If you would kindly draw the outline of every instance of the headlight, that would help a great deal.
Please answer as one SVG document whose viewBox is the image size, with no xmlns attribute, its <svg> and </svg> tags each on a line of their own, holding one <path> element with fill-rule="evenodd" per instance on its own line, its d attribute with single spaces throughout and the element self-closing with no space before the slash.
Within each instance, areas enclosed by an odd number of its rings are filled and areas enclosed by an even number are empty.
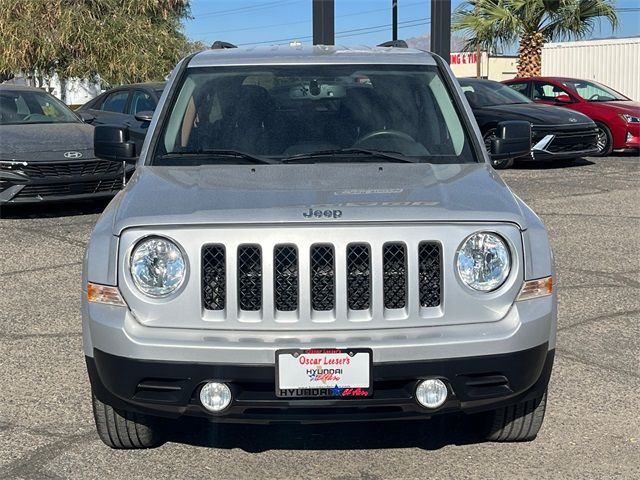
<svg viewBox="0 0 640 480">
<path fill-rule="evenodd" d="M 627 114 L 620 114 L 621 117 L 628 123 L 640 123 L 640 117 Z"/>
<path fill-rule="evenodd" d="M 143 293 L 151 297 L 164 297 L 173 292 L 181 286 L 186 276 L 186 263 L 180 248 L 167 238 L 159 237 L 149 237 L 138 243 L 132 252 L 130 264 L 130 270 L 135 286 Z"/>
<path fill-rule="evenodd" d="M 488 292 L 495 290 L 504 283 L 510 272 L 510 257 L 509 250 L 504 240 L 496 234 L 485 232 L 478 232 L 468 237 L 460 246 L 457 252 L 457 270 L 460 278 L 466 285 L 477 291 Z"/>
</svg>

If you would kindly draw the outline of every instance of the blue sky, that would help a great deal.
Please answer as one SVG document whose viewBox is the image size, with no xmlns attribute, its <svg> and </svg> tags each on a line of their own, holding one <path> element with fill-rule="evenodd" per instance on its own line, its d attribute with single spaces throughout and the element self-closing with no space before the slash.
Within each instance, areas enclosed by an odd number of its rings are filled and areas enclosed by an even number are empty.
<svg viewBox="0 0 640 480">
<path fill-rule="evenodd" d="M 190 39 L 203 41 L 208 44 L 216 40 L 224 40 L 235 44 L 274 43 L 285 43 L 293 37 L 304 43 L 310 42 L 311 32 L 311 0 L 191 0 L 193 19 L 185 22 L 185 30 Z M 336 43 L 349 44 L 378 44 L 391 38 L 391 0 L 335 0 L 336 28 Z M 399 10 L 399 38 L 417 37 L 429 32 L 430 0 L 398 0 Z M 622 37 L 640 35 L 640 11 L 620 11 L 619 16 L 621 24 L 614 35 Z M 594 31 L 593 38 L 612 36 L 611 29 L 605 23 Z M 639 0 L 619 0 L 615 3 L 618 8 L 640 8 Z M 452 0 L 453 9 L 459 4 L 461 0 Z"/>
</svg>

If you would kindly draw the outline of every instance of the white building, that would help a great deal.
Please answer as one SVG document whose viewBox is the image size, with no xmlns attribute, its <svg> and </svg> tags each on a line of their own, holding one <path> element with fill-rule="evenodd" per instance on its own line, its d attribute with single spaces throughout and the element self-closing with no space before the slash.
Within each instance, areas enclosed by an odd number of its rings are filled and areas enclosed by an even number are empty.
<svg viewBox="0 0 640 480">
<path fill-rule="evenodd" d="M 103 92 L 98 81 L 92 82 L 85 79 L 72 78 L 66 81 L 66 103 L 69 105 L 81 105 Z M 58 98 L 62 99 L 61 83 L 56 73 L 53 77 L 44 77 L 44 89 Z M 29 84 L 28 79 L 23 76 L 17 76 L 3 83 L 10 84 L 25 85 Z"/>
<path fill-rule="evenodd" d="M 542 50 L 542 76 L 563 76 L 596 81 L 606 85 L 635 100 L 640 100 L 640 37 L 552 43 L 546 44 Z"/>
</svg>

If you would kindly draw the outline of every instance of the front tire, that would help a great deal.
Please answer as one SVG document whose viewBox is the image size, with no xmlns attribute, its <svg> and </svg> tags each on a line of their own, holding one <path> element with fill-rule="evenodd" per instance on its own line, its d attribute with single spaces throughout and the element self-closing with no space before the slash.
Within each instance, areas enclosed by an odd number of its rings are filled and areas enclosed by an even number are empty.
<svg viewBox="0 0 640 480">
<path fill-rule="evenodd" d="M 511 168 L 514 163 L 514 158 L 509 158 L 511 159 L 495 160 L 491 159 L 491 164 L 494 169 L 504 169 Z M 496 130 L 497 129 L 493 128 L 486 131 L 483 136 L 484 141 L 486 149 L 491 157 L 491 140 L 496 137 Z"/>
<path fill-rule="evenodd" d="M 542 425 L 546 408 L 547 391 L 539 398 L 525 401 L 482 414 L 484 416 L 487 440 L 498 442 L 515 442 L 530 441 L 535 439 Z"/>
<path fill-rule="evenodd" d="M 598 137 L 597 142 L 598 152 L 596 156 L 602 157 L 610 155 L 613 149 L 613 141 L 612 134 L 610 130 L 604 123 L 596 122 L 598 130 Z"/>
<path fill-rule="evenodd" d="M 115 449 L 141 449 L 158 447 L 166 441 L 162 426 L 158 418 L 117 409 L 103 403 L 92 394 L 93 410 L 96 427 L 100 439 L 108 446 Z"/>
</svg>

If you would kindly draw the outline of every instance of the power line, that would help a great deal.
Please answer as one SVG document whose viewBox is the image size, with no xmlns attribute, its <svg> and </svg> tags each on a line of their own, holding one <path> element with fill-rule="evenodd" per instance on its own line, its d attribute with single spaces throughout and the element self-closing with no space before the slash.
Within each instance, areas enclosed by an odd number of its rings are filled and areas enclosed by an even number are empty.
<svg viewBox="0 0 640 480">
<path fill-rule="evenodd" d="M 227 33 L 232 33 L 253 30 L 258 30 L 306 23 L 311 24 L 312 19 L 307 19 L 298 21 L 258 26 L 246 27 L 242 28 L 217 31 L 202 32 L 197 34 L 200 36 Z M 354 13 L 339 15 L 335 17 L 336 19 L 341 18 L 345 18 L 364 15 L 371 13 L 376 13 L 382 11 L 388 11 L 390 8 L 378 8 Z M 406 4 L 402 4 L 402 9 L 419 5 L 424 5 L 424 1 L 416 2 Z M 237 12 L 241 14 L 245 12 Z"/>
<path fill-rule="evenodd" d="M 353 36 L 371 33 L 377 33 L 390 28 L 392 24 L 386 24 L 384 25 L 380 25 L 347 30 L 336 32 L 335 35 L 338 38 Z M 279 39 L 238 44 L 238 46 L 273 44 L 287 42 L 297 40 L 304 40 L 311 39 L 312 36 L 307 35 L 305 36 L 298 36 Z M 430 23 L 430 18 L 427 17 L 421 18 L 398 22 L 399 27 L 403 28 L 417 26 Z"/>
<path fill-rule="evenodd" d="M 231 9 L 221 10 L 210 12 L 206 12 L 202 14 L 198 15 L 198 17 L 220 16 L 224 16 L 238 14 L 251 13 L 258 10 L 262 10 L 285 5 L 293 3 L 298 3 L 302 0 L 279 0 L 275 1 L 267 2 L 251 5 Z"/>
</svg>

